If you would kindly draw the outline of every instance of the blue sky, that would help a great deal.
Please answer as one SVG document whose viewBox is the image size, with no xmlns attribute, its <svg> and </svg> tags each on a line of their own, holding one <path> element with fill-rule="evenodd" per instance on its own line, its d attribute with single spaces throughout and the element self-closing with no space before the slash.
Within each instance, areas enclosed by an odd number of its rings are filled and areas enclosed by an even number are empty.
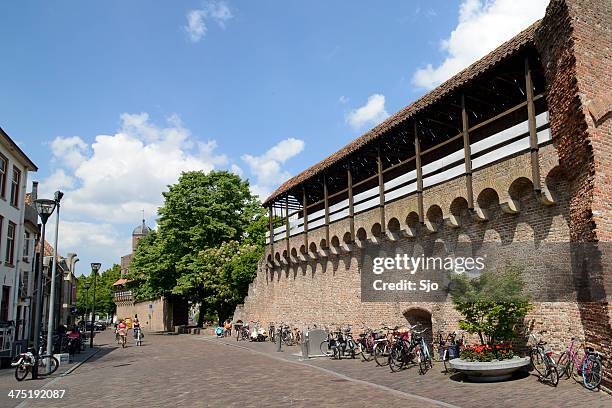
<svg viewBox="0 0 612 408">
<path fill-rule="evenodd" d="M 0 66 L 0 125 L 18 143 L 41 169 L 28 177 L 41 182 L 41 195 L 48 195 L 59 188 L 66 193 L 60 228 L 60 253 L 77 252 L 81 260 L 77 271 L 86 273 L 90 261 L 102 261 L 104 268 L 119 262 L 119 256 L 129 252 L 131 229 L 139 223 L 141 208 L 152 225 L 165 185 L 175 182 L 182 169 L 229 169 L 250 179 L 255 192 L 265 196 L 282 181 L 327 156 L 542 16 L 547 0 L 384 1 L 219 1 L 156 1 L 29 1 L 1 3 L 0 47 L 3 62 Z"/>
</svg>

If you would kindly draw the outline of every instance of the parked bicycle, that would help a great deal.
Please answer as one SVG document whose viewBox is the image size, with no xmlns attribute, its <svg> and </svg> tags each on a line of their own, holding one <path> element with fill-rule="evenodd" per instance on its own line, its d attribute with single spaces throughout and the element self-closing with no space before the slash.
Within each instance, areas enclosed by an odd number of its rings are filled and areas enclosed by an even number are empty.
<svg viewBox="0 0 612 408">
<path fill-rule="evenodd" d="M 531 365 L 538 374 L 540 381 L 548 381 L 552 386 L 556 387 L 559 381 L 559 374 L 555 363 L 552 358 L 552 351 L 543 347 L 548 343 L 539 339 L 533 333 L 532 332 L 529 337 L 531 342 L 533 343 L 530 352 Z M 539 334 L 543 334 L 547 332 L 546 330 L 539 332 Z"/>
<path fill-rule="evenodd" d="M 566 350 L 559 357 L 557 361 L 557 367 L 559 378 L 564 376 L 568 379 L 573 376 L 578 380 L 582 382 L 585 388 L 592 390 L 598 388 L 601 382 L 602 357 L 600 353 L 589 347 L 585 347 L 584 353 L 580 359 L 578 355 L 578 348 L 573 344 L 578 340 L 573 336 Z"/>
<path fill-rule="evenodd" d="M 375 340 L 375 344 L 373 352 L 374 360 L 378 366 L 385 366 L 389 364 L 389 354 L 393 343 L 394 337 L 393 333 L 399 327 L 391 328 L 382 324 L 381 333 L 381 337 Z"/>
<path fill-rule="evenodd" d="M 351 330 L 351 326 L 348 326 L 343 329 L 337 329 L 328 333 L 328 338 L 320 343 L 320 350 L 322 354 L 338 360 L 349 357 L 354 359 L 357 352 L 357 345 L 352 336 Z"/>
<path fill-rule="evenodd" d="M 274 323 L 275 322 L 270 322 L 268 326 L 268 340 L 271 342 L 275 342 L 276 340 L 276 329 Z"/>
<path fill-rule="evenodd" d="M 437 336 L 439 359 L 444 363 L 444 373 L 446 374 L 456 371 L 449 364 L 449 360 L 459 357 L 464 344 L 464 339 L 463 335 L 458 341 L 456 332 L 448 333 L 445 337 L 442 331 L 438 331 Z"/>
<path fill-rule="evenodd" d="M 38 376 L 45 376 L 53 374 L 59 366 L 59 361 L 53 355 L 49 354 L 43 353 L 43 338 L 41 338 L 41 345 L 37 355 L 34 354 L 34 349 L 30 348 L 27 352 L 19 354 L 14 360 L 10 366 L 15 367 L 15 377 L 17 381 L 23 381 L 34 368 L 37 364 Z"/>
<path fill-rule="evenodd" d="M 248 341 L 250 333 L 248 324 L 244 324 L 240 326 L 236 326 L 236 333 L 237 341 Z"/>
<path fill-rule="evenodd" d="M 376 345 L 376 341 L 383 336 L 381 331 L 373 330 L 369 328 L 364 324 L 362 328 L 363 332 L 359 334 L 359 337 L 356 341 L 357 349 L 357 353 L 360 354 L 363 361 L 372 361 L 374 358 L 374 350 Z"/>
</svg>

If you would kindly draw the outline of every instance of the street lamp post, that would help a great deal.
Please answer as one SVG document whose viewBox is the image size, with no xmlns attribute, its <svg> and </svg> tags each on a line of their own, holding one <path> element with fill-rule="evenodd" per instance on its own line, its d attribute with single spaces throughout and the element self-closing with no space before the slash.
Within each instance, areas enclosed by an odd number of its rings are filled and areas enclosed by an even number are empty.
<svg viewBox="0 0 612 408">
<path fill-rule="evenodd" d="M 92 284 L 88 281 L 87 280 L 84 284 L 84 288 L 86 292 L 85 307 L 86 305 L 85 310 L 83 316 L 83 323 L 84 327 L 83 328 L 84 332 L 86 332 L 86 326 L 87 316 L 89 308 L 89 303 L 88 292 L 91 285 Z"/>
<path fill-rule="evenodd" d="M 40 334 L 41 322 L 43 295 L 42 278 L 44 266 L 45 227 L 48 219 L 55 209 L 56 201 L 47 199 L 39 199 L 34 201 L 35 207 L 42 223 L 42 227 L 41 238 L 39 242 L 40 247 L 38 263 L 39 261 L 39 272 L 37 280 L 37 303 L 35 316 L 34 335 L 34 341 L 35 363 L 32 372 L 32 379 L 38 379 L 38 361 L 40 342 Z"/>
<path fill-rule="evenodd" d="M 90 337 L 90 348 L 93 348 L 94 328 L 95 313 L 96 301 L 96 280 L 97 274 L 101 266 L 101 263 L 91 263 L 91 267 L 93 276 L 93 291 L 92 314 L 92 319 Z"/>
<path fill-rule="evenodd" d="M 54 331 L 55 309 L 56 287 L 57 258 L 58 254 L 58 242 L 59 224 L 60 202 L 64 194 L 60 191 L 55 191 L 54 200 L 56 204 L 57 211 L 56 212 L 55 237 L 54 242 L 54 250 L 52 266 L 51 288 L 47 330 L 47 355 L 53 355 L 53 335 Z"/>
</svg>

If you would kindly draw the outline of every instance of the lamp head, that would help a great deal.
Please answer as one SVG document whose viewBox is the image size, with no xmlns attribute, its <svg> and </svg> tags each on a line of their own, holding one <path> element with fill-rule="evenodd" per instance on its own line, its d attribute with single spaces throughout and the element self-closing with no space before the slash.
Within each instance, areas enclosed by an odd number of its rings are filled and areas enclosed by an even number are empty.
<svg viewBox="0 0 612 408">
<path fill-rule="evenodd" d="M 34 201 L 36 210 L 43 224 L 47 224 L 46 223 L 48 219 L 55 209 L 56 205 L 56 201 L 49 199 L 38 199 Z"/>
<path fill-rule="evenodd" d="M 101 267 L 101 263 L 91 263 L 91 266 L 92 272 L 97 273 Z"/>
</svg>

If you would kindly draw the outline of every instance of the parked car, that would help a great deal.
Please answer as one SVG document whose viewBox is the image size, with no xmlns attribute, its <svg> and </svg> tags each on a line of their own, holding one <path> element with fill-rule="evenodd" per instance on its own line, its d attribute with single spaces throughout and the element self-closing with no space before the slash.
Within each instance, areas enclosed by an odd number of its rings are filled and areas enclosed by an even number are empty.
<svg viewBox="0 0 612 408">
<path fill-rule="evenodd" d="M 98 321 L 94 323 L 94 329 L 97 331 L 102 331 L 106 330 L 107 326 L 105 322 L 102 321 Z"/>
</svg>

